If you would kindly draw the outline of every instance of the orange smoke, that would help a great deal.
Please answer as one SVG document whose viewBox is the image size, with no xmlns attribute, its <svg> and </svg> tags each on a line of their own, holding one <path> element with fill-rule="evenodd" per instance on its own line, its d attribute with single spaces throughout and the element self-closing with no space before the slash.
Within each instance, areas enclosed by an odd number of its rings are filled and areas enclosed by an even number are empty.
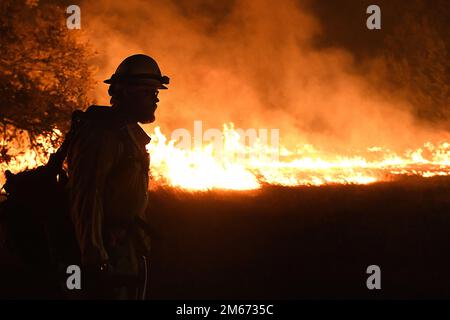
<svg viewBox="0 0 450 320">
<path fill-rule="evenodd" d="M 435 132 L 420 126 L 408 112 L 408 105 L 394 96 L 380 96 L 366 78 L 357 74 L 352 55 L 348 52 L 339 48 L 315 49 L 312 43 L 321 31 L 319 21 L 293 1 L 284 1 L 276 5 L 269 1 L 240 1 L 217 4 L 201 1 L 186 2 L 172 1 L 142 1 L 133 0 L 125 2 L 86 2 L 80 6 L 85 14 L 83 30 L 88 34 L 90 42 L 98 49 L 99 81 L 109 76 L 124 57 L 141 51 L 156 58 L 165 74 L 171 76 L 170 90 L 161 93 L 161 100 L 157 115 L 157 124 L 166 130 L 189 126 L 195 120 L 202 120 L 208 127 L 221 128 L 224 123 L 234 122 L 236 126 L 244 128 L 279 128 L 282 141 L 289 146 L 305 143 L 327 148 L 337 148 L 336 152 L 356 147 L 379 145 L 400 150 L 420 146 L 427 141 L 447 141 L 449 136 L 447 132 Z M 100 103 L 108 104 L 107 87 L 100 82 L 95 96 Z M 372 72 L 382 72 L 374 62 Z"/>
</svg>

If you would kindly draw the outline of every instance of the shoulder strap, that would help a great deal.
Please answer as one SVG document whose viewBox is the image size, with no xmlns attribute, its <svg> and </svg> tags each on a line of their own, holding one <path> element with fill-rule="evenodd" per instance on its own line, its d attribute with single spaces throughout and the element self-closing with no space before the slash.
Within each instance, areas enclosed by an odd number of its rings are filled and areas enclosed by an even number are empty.
<svg viewBox="0 0 450 320">
<path fill-rule="evenodd" d="M 50 155 L 50 157 L 46 165 L 46 167 L 55 173 L 58 173 L 61 169 L 68 152 L 68 149 L 75 134 L 78 130 L 83 120 L 85 113 L 80 110 L 76 110 L 72 113 L 71 126 L 68 132 L 65 137 L 63 142 L 56 152 Z"/>
</svg>

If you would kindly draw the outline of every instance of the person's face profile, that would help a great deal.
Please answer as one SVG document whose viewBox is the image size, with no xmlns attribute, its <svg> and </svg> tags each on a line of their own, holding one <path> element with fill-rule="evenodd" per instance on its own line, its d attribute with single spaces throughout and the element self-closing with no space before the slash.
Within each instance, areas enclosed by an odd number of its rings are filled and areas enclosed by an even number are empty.
<svg viewBox="0 0 450 320">
<path fill-rule="evenodd" d="M 145 85 L 140 85 L 127 88 L 127 93 L 126 95 L 128 103 L 132 113 L 133 119 L 139 122 L 144 123 L 151 123 L 155 121 L 155 112 L 157 108 L 159 90 L 153 86 Z"/>
</svg>

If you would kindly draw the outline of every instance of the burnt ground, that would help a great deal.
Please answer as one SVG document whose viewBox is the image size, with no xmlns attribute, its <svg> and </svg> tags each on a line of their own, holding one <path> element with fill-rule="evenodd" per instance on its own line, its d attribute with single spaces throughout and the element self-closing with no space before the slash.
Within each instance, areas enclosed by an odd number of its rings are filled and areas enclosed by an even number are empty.
<svg viewBox="0 0 450 320">
<path fill-rule="evenodd" d="M 292 188 L 268 187 L 256 192 L 224 192 L 188 193 L 160 189 L 152 194 L 152 205 L 148 213 L 154 233 L 151 279 L 151 294 L 154 299 L 299 299 L 322 298 L 450 298 L 450 178 L 408 178 L 400 181 L 363 186 L 337 186 Z M 381 290 L 368 290 L 366 286 L 366 267 L 374 264 L 381 268 Z"/>
<path fill-rule="evenodd" d="M 217 191 L 194 193 L 160 189 L 151 193 L 151 206 L 148 211 L 148 218 L 154 231 L 150 291 L 152 299 L 280 299 L 361 298 L 365 299 L 420 298 L 450 298 L 450 178 L 408 178 L 396 182 L 375 184 L 367 186 L 339 186 L 286 188 L 269 186 L 257 191 L 245 192 L 231 192 Z M 7 273 L 16 269 L 3 253 L 0 258 L 2 265 L 12 265 L 0 270 L 2 278 L 10 280 L 8 285 L 2 280 L 0 286 L 4 298 L 22 298 L 29 278 L 24 278 L 21 285 Z M 366 268 L 373 264 L 381 267 L 381 290 L 368 290 L 366 286 Z M 43 298 L 42 294 L 35 292 L 24 296 L 30 298 Z M 39 274 L 32 274 L 31 279 L 39 279 Z"/>
</svg>

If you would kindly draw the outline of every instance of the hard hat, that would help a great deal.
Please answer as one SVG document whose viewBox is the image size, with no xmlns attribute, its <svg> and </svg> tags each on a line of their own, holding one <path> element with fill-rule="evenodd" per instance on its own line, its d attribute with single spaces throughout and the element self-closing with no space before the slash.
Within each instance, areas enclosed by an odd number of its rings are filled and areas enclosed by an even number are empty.
<svg viewBox="0 0 450 320">
<path fill-rule="evenodd" d="M 164 84 L 169 84 L 169 77 L 162 75 L 157 63 L 153 58 L 143 54 L 137 54 L 128 57 L 120 63 L 115 72 L 110 79 L 105 80 L 104 83 L 110 84 L 117 83 L 144 84 L 153 85 L 159 89 L 168 89 Z"/>
</svg>

